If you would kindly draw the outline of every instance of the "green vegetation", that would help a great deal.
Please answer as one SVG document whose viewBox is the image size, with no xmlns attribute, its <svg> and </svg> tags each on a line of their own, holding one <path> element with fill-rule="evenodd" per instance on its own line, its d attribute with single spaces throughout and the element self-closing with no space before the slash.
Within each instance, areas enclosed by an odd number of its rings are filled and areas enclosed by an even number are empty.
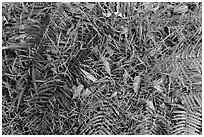
<svg viewBox="0 0 204 137">
<path fill-rule="evenodd" d="M 99 3 L 95 2 L 85 3 L 37 3 L 27 2 L 23 3 L 2 3 L 2 119 L 2 131 L 4 135 L 65 135 L 88 134 L 153 135 L 163 135 L 202 134 L 202 37 L 201 21 L 202 17 L 202 3 L 195 3 L 191 2 L 185 3 L 145 3 L 141 2 L 133 3 Z"/>
</svg>

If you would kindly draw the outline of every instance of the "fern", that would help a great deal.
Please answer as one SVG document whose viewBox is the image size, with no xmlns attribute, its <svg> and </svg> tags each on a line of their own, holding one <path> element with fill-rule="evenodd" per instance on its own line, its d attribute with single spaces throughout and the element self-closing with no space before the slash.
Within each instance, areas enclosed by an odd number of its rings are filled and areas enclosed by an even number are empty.
<svg viewBox="0 0 204 137">
<path fill-rule="evenodd" d="M 10 3 L 2 3 L 2 111 L 2 128 L 3 134 L 54 135 L 76 135 L 80 134 L 87 135 L 163 135 L 202 134 L 202 27 L 201 23 L 202 3 L 192 3 L 158 2 L 152 3 L 134 2 L 70 2 L 66 3 L 32 2 Z"/>
<path fill-rule="evenodd" d="M 195 134 L 199 134 L 201 133 L 202 125 L 202 120 L 201 103 L 201 97 L 198 92 L 198 94 L 196 95 L 184 95 L 180 98 L 183 98 L 181 106 L 180 104 L 176 104 L 174 109 L 172 113 L 173 114 L 173 118 L 172 121 L 176 123 L 175 124 L 172 129 L 172 133 L 175 134 L 181 134 L 186 135 L 190 134 L 191 135 Z"/>
<path fill-rule="evenodd" d="M 162 114 L 164 113 L 168 113 L 168 111 L 162 109 L 163 113 L 158 112 L 159 111 L 157 107 L 157 109 L 154 108 L 153 102 L 150 106 L 150 102 L 152 101 L 147 102 L 144 100 L 143 99 L 144 103 L 143 110 L 140 109 L 135 111 L 135 112 L 132 116 L 131 120 L 136 120 L 135 123 L 135 124 L 130 131 L 131 134 L 133 134 L 137 133 L 143 135 L 148 135 L 146 134 L 153 135 L 168 135 L 170 130 L 169 128 L 170 122 L 170 121 L 171 120 L 167 119 L 166 114 Z M 142 102 L 142 101 L 143 100 L 139 101 Z M 139 105 L 139 103 L 136 104 Z M 138 107 L 139 109 L 139 106 Z"/>
<path fill-rule="evenodd" d="M 102 112 L 100 112 L 96 114 L 89 120 L 89 123 L 87 123 L 86 128 L 84 130 L 83 129 L 81 133 L 83 134 L 87 134 L 91 135 L 89 134 L 98 135 L 109 135 L 113 134 L 113 129 L 112 129 L 113 127 L 111 118 L 110 120 L 110 115 L 109 117 L 106 113 Z"/>
</svg>

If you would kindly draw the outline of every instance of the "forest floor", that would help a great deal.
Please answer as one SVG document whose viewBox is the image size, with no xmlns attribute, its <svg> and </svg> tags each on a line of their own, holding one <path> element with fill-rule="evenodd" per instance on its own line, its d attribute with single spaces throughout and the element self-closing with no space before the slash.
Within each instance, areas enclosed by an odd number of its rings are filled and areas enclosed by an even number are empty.
<svg viewBox="0 0 204 137">
<path fill-rule="evenodd" d="M 112 2 L 86 2 L 74 3 L 24 2 L 18 3 L 4 2 L 2 6 L 2 134 L 7 135 L 93 135 L 104 135 L 163 135 L 202 134 L 202 24 L 202 3 L 188 2 L 149 2 L 122 3 Z"/>
</svg>

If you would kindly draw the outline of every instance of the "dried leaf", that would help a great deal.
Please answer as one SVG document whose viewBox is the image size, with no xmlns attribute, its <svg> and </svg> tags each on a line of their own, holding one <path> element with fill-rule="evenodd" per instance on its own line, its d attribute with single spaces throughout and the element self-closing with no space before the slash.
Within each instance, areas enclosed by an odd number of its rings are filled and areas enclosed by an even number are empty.
<svg viewBox="0 0 204 137">
<path fill-rule="evenodd" d="M 109 11 L 108 13 L 101 13 L 104 15 L 102 16 L 109 17 L 112 15 Z"/>
<path fill-rule="evenodd" d="M 111 56 L 114 54 L 114 51 L 111 47 L 107 46 L 106 49 L 108 54 Z"/>
<path fill-rule="evenodd" d="M 20 90 L 19 89 L 20 93 L 18 95 L 17 108 L 18 111 L 19 109 L 20 103 L 21 103 L 24 92 L 25 88 Z"/>
<path fill-rule="evenodd" d="M 128 72 L 125 70 L 124 69 L 123 79 L 126 83 L 127 81 L 127 80 L 129 76 Z"/>
<path fill-rule="evenodd" d="M 75 84 L 72 88 L 72 89 L 74 92 L 77 88 Z"/>
<path fill-rule="evenodd" d="M 155 11 L 159 9 L 159 3 L 157 2 L 148 2 L 144 3 L 145 10 L 148 11 Z"/>
<path fill-rule="evenodd" d="M 128 32 L 128 28 L 123 26 L 121 26 L 122 30 L 121 34 L 126 34 L 127 36 Z"/>
<path fill-rule="evenodd" d="M 17 40 L 26 38 L 28 36 L 26 34 L 22 34 L 17 36 L 13 39 Z"/>
<path fill-rule="evenodd" d="M 155 108 L 152 101 L 146 100 L 147 106 L 153 110 L 155 110 Z"/>
<path fill-rule="evenodd" d="M 106 72 L 110 75 L 111 75 L 110 65 L 109 62 L 104 58 L 106 57 L 104 57 L 101 55 L 100 54 L 101 59 L 103 62 L 103 64 L 105 67 Z"/>
<path fill-rule="evenodd" d="M 95 4 L 87 4 L 85 7 L 91 10 L 94 8 Z"/>
<path fill-rule="evenodd" d="M 120 17 L 124 17 L 123 16 L 121 12 L 114 12 L 115 15 Z"/>
<path fill-rule="evenodd" d="M 98 80 L 92 75 L 88 72 L 82 69 L 80 69 L 84 74 L 86 77 L 88 79 L 94 82 Z"/>
<path fill-rule="evenodd" d="M 24 25 L 19 25 L 19 29 L 21 30 L 26 29 L 26 26 Z"/>
<path fill-rule="evenodd" d="M 117 91 L 116 91 L 112 93 L 111 97 L 115 97 L 117 95 Z"/>
<path fill-rule="evenodd" d="M 76 89 L 73 94 L 73 98 L 71 99 L 74 99 L 80 96 L 81 91 L 84 89 L 84 85 L 80 84 Z"/>
<path fill-rule="evenodd" d="M 153 85 L 155 89 L 159 92 L 163 92 L 163 89 L 161 85 L 163 83 L 163 79 L 158 79 L 160 80 L 155 81 Z"/>
<path fill-rule="evenodd" d="M 108 82 L 111 80 L 106 77 L 102 77 L 102 78 L 96 81 L 95 83 L 102 83 L 105 82 L 103 83 Z"/>
<path fill-rule="evenodd" d="M 151 10 L 154 11 L 158 10 L 160 6 L 160 3 L 156 2 L 157 3 L 153 3 L 151 6 Z"/>
<path fill-rule="evenodd" d="M 179 6 L 174 8 L 174 12 L 179 13 L 184 13 L 188 11 L 188 9 L 187 5 L 179 5 Z"/>
<path fill-rule="evenodd" d="M 85 88 L 87 89 L 83 92 L 82 97 L 88 97 L 91 93 L 92 92 L 88 89 L 90 88 Z"/>
<path fill-rule="evenodd" d="M 135 77 L 133 81 L 133 89 L 136 94 L 138 93 L 139 88 L 141 81 L 141 76 L 139 75 L 140 76 L 135 76 Z"/>
<path fill-rule="evenodd" d="M 64 115 L 59 113 L 59 117 L 66 119 L 68 118 Z"/>
</svg>

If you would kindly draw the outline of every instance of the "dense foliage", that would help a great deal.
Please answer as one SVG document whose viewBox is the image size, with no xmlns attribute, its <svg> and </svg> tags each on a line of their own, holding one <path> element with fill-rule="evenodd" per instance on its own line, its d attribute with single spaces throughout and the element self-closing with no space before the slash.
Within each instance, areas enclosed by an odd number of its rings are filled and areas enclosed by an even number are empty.
<svg viewBox="0 0 204 137">
<path fill-rule="evenodd" d="M 34 135 L 38 134 L 60 135 L 93 134 L 151 135 L 202 134 L 202 34 L 201 23 L 202 18 L 201 3 L 190 2 L 186 3 L 145 3 L 141 2 L 129 3 L 93 2 L 87 3 L 83 2 L 77 3 L 40 3 L 26 2 L 22 3 L 2 3 L 2 118 L 3 134 Z"/>
</svg>

